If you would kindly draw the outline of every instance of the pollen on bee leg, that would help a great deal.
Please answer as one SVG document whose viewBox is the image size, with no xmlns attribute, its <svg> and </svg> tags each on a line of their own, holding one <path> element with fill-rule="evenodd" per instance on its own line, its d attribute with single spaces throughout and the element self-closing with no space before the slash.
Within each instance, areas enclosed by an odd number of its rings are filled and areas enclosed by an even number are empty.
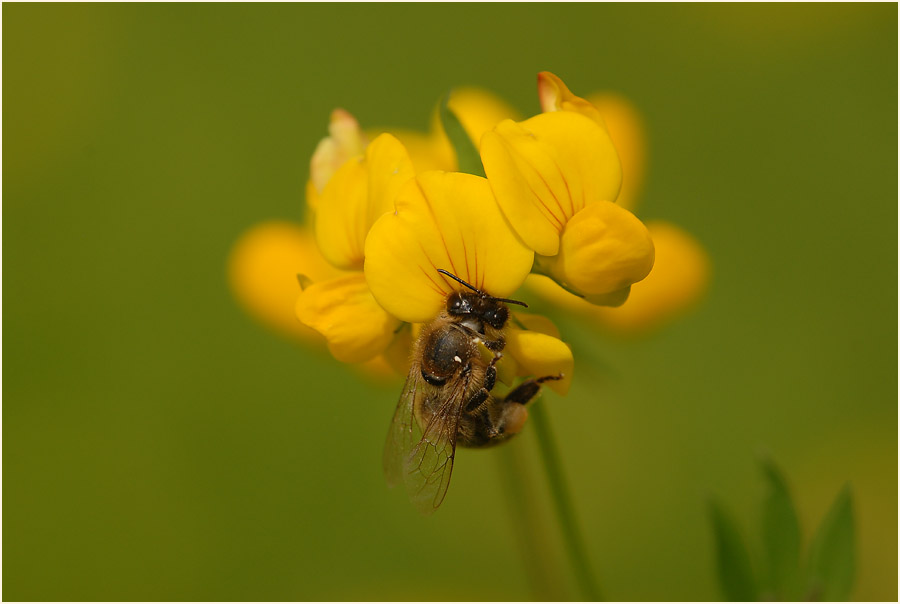
<svg viewBox="0 0 900 604">
<path fill-rule="evenodd" d="M 462 361 L 462 359 L 457 355 L 456 354 L 453 358 L 454 361 L 458 363 L 461 363 Z"/>
<path fill-rule="evenodd" d="M 518 434 L 523 428 L 528 416 L 528 412 L 524 405 L 516 403 L 507 405 L 504 411 L 503 417 L 505 421 L 504 426 L 504 432 L 507 434 Z"/>
</svg>

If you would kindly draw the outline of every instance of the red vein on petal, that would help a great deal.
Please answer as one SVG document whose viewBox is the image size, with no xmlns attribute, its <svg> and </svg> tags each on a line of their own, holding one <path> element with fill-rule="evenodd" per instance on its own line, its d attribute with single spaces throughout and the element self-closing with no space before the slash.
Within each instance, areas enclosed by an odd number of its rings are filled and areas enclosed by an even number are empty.
<svg viewBox="0 0 900 604">
<path fill-rule="evenodd" d="M 567 180 L 564 173 L 557 160 L 554 156 L 548 153 L 548 155 L 553 163 L 559 174 L 566 188 L 572 212 L 567 218 L 571 218 L 576 212 L 574 208 L 574 200 Z M 584 198 L 584 188 L 582 185 L 582 198 Z"/>
<path fill-rule="evenodd" d="M 426 269 L 420 265 L 418 265 L 420 269 L 428 280 L 431 282 L 433 290 L 442 297 L 446 297 L 447 293 L 442 290 L 437 282 L 431 277 Z M 441 274 L 437 273 L 437 269 L 434 265 L 429 258 L 429 263 L 431 263 L 434 269 L 436 274 Z"/>
<path fill-rule="evenodd" d="M 526 175 L 519 169 L 526 186 L 532 194 L 538 205 L 544 209 L 544 216 L 551 219 L 556 222 L 557 230 L 561 232 L 564 223 L 555 214 L 544 202 L 542 198 L 531 185 Z M 553 194 L 539 173 L 524 156 L 516 151 L 511 144 L 501 138 L 501 141 L 507 149 L 511 156 L 515 155 L 519 160 L 517 163 L 513 157 L 514 164 L 517 166 L 522 165 L 526 166 L 542 180 L 552 196 Z M 559 205 L 561 212 L 565 213 L 562 207 L 557 199 L 557 205 Z"/>
<path fill-rule="evenodd" d="M 460 230 L 460 237 L 463 249 L 464 256 L 464 260 L 466 268 L 467 269 L 465 279 L 468 280 L 472 277 L 469 272 L 469 266 L 467 248 L 465 238 L 465 234 Z"/>
<path fill-rule="evenodd" d="M 478 260 L 477 243 L 477 239 L 473 242 L 474 264 L 474 274 L 475 278 L 474 282 L 478 288 L 483 290 L 483 283 L 479 283 L 478 272 Z"/>
<path fill-rule="evenodd" d="M 553 190 L 540 171 L 522 154 L 517 152 L 517 155 L 522 158 L 522 161 L 531 168 L 544 185 L 550 195 L 556 203 L 564 217 L 567 215 L 560 201 L 555 194 Z M 555 163 L 556 163 L 553 157 L 543 148 L 544 146 L 540 140 L 531 132 L 527 132 L 534 139 L 539 151 L 551 159 Z M 564 224 L 565 220 L 560 220 L 560 224 Z"/>
<path fill-rule="evenodd" d="M 418 179 L 415 180 L 416 184 L 428 209 L 433 221 L 436 226 L 446 253 L 452 272 L 458 275 L 455 265 L 443 232 L 440 227 L 440 223 L 435 212 Z M 443 279 L 446 283 L 446 278 Z"/>
<path fill-rule="evenodd" d="M 535 169 L 534 168 L 534 172 L 538 177 L 547 189 L 547 190 L 550 195 L 554 200 L 559 208 L 563 216 L 566 217 L 566 213 L 564 209 L 560 200 L 559 200 L 550 186 L 539 170 Z M 564 220 L 560 220 L 562 226 L 565 222 Z"/>
</svg>

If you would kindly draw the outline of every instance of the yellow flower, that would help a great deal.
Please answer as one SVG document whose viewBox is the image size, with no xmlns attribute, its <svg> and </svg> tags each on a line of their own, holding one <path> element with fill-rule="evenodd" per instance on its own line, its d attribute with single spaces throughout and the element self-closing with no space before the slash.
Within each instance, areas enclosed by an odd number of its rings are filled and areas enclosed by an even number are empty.
<svg viewBox="0 0 900 604">
<path fill-rule="evenodd" d="M 383 309 L 372 296 L 362 271 L 366 238 L 373 223 L 383 214 L 393 209 L 393 200 L 399 188 L 414 176 L 412 163 L 405 149 L 397 139 L 388 134 L 382 134 L 366 147 L 365 155 L 347 160 L 330 178 L 322 191 L 315 218 L 316 241 L 323 256 L 333 265 L 350 272 L 337 278 L 315 282 L 305 287 L 297 299 L 295 309 L 299 321 L 323 335 L 333 356 L 339 360 L 351 363 L 367 361 L 384 352 L 392 342 L 401 322 Z"/>
<path fill-rule="evenodd" d="M 646 223 L 655 247 L 655 264 L 649 276 L 633 286 L 627 301 L 618 308 L 599 308 L 567 292 L 549 279 L 534 274 L 528 278 L 527 286 L 555 304 L 583 315 L 621 334 L 648 331 L 664 324 L 694 306 L 705 291 L 709 280 L 710 261 L 701 244 L 691 235 L 676 225 L 661 221 Z M 614 93 L 593 93 L 585 100 L 574 96 L 556 76 L 545 72 L 539 75 L 539 96 L 544 111 L 575 111 L 605 125 L 621 159 L 624 176 L 622 189 L 616 203 L 628 209 L 635 209 L 643 181 L 646 151 L 645 129 L 638 111 L 628 100 Z"/>
<path fill-rule="evenodd" d="M 628 211 L 615 204 L 622 180 L 622 171 L 617 152 L 599 114 L 585 101 L 576 102 L 560 80 L 558 89 L 561 110 L 541 114 L 521 122 L 502 121 L 482 137 L 480 151 L 486 174 L 504 215 L 522 239 L 537 255 L 534 270 L 548 275 L 568 289 L 601 304 L 620 303 L 626 297 L 630 285 L 646 277 L 653 265 L 654 252 L 652 240 L 645 226 Z"/>
<path fill-rule="evenodd" d="M 496 297 L 509 297 L 523 283 L 533 264 L 533 253 L 509 227 L 493 198 L 490 186 L 484 178 L 462 173 L 428 172 L 405 184 L 395 201 L 395 210 L 382 216 L 373 226 L 366 241 L 365 258 L 365 275 L 373 296 L 384 309 L 402 321 L 420 323 L 431 321 L 438 315 L 450 293 L 463 289 L 462 285 L 440 273 L 438 269 L 447 270 L 478 289 Z M 545 375 L 562 372 L 569 379 L 547 385 L 563 392 L 568 388 L 572 365 L 571 351 L 557 338 L 537 332 L 523 336 L 510 326 L 505 351 L 527 375 Z"/>
<path fill-rule="evenodd" d="M 651 224 L 649 230 L 621 206 L 631 207 L 642 180 L 643 138 L 637 113 L 622 99 L 609 96 L 575 97 L 556 75 L 539 74 L 539 94 L 545 113 L 524 121 L 511 107 L 493 95 L 474 88 L 456 89 L 447 101 L 471 139 L 480 145 L 489 182 L 471 175 L 431 172 L 434 168 L 450 171 L 457 169 L 455 154 L 435 111 L 430 134 L 395 130 L 396 137 L 363 132 L 351 114 L 339 109 L 332 113 L 328 136 L 319 143 L 312 158 L 307 186 L 307 227 L 283 222 L 266 223 L 248 231 L 235 246 L 229 259 L 229 281 L 239 301 L 254 316 L 280 332 L 306 342 L 326 342 L 333 355 L 340 360 L 403 370 L 413 332 L 403 323 L 431 321 L 450 292 L 460 287 L 435 271 L 443 267 L 494 296 L 508 297 L 522 284 L 532 267 L 583 296 L 572 295 L 547 278 L 528 275 L 528 286 L 549 299 L 623 330 L 659 323 L 696 299 L 707 280 L 708 262 L 700 245 L 673 225 Z M 512 375 L 571 374 L 571 353 L 547 319 L 517 313 L 507 326 L 507 356 L 497 369 Z M 628 295 L 630 285 L 648 271 L 654 258 L 650 233 L 657 239 L 657 252 L 666 254 L 648 278 L 633 288 L 631 300 L 620 309 L 603 309 L 590 304 L 620 305 Z M 547 384 L 565 392 L 569 380 Z"/>
</svg>

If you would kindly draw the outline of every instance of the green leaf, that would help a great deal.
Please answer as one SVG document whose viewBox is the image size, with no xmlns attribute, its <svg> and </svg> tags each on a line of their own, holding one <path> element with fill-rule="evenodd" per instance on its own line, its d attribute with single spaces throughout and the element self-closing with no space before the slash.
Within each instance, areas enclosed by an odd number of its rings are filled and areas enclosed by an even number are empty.
<svg viewBox="0 0 900 604">
<path fill-rule="evenodd" d="M 758 590 L 752 571 L 749 555 L 735 524 L 718 502 L 711 498 L 710 503 L 710 512 L 715 540 L 718 578 L 724 597 L 731 601 L 756 601 L 758 596 Z"/>
<path fill-rule="evenodd" d="M 796 598 L 799 576 L 799 565 L 801 542 L 801 535 L 798 517 L 785 480 L 778 467 L 769 459 L 763 459 L 761 464 L 770 489 L 763 503 L 762 525 L 766 567 L 765 588 L 771 592 L 766 595 L 766 599 L 788 600 Z"/>
<path fill-rule="evenodd" d="M 440 118 L 442 126 L 457 155 L 458 171 L 484 177 L 485 174 L 479 152 L 475 145 L 469 137 L 455 113 L 450 109 L 448 104 L 451 95 L 449 93 L 442 101 L 440 105 Z"/>
<path fill-rule="evenodd" d="M 807 597 L 812 600 L 831 601 L 845 600 L 849 598 L 853 583 L 855 570 L 855 554 L 854 547 L 855 535 L 851 489 L 848 484 L 839 493 L 813 539 L 810 550 L 808 585 L 809 590 Z"/>
</svg>

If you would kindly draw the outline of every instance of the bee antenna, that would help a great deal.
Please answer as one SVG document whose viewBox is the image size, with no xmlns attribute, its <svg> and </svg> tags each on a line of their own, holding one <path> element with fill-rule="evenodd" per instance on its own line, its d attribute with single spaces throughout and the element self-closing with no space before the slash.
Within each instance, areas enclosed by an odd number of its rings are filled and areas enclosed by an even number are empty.
<svg viewBox="0 0 900 604">
<path fill-rule="evenodd" d="M 437 269 L 438 272 L 450 277 L 451 278 L 465 286 L 482 295 L 497 301 L 519 305 L 527 308 L 528 306 L 525 302 L 504 298 L 497 298 L 489 295 L 449 272 L 443 269 Z"/>
<path fill-rule="evenodd" d="M 496 300 L 500 302 L 509 303 L 519 305 L 528 308 L 528 306 L 525 302 L 511 299 L 501 298 L 493 298 Z"/>
<path fill-rule="evenodd" d="M 461 284 L 482 295 L 486 295 L 485 293 L 463 280 L 449 272 L 443 269 L 437 269 L 438 272 L 450 277 Z"/>
</svg>

